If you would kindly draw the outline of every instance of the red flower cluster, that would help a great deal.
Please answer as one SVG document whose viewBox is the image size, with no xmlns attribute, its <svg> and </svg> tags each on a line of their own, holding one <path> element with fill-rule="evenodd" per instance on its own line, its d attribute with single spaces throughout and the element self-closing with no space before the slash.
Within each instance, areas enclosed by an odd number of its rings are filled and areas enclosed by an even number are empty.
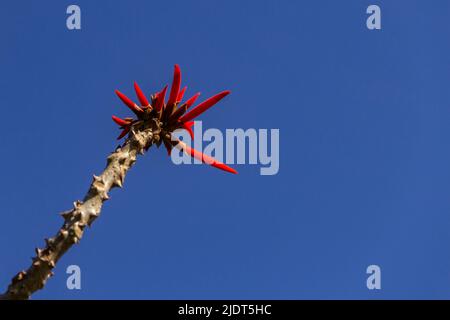
<svg viewBox="0 0 450 320">
<path fill-rule="evenodd" d="M 169 155 L 173 147 L 177 147 L 192 157 L 219 169 L 236 174 L 238 172 L 230 167 L 188 146 L 179 140 L 173 142 L 171 134 L 174 130 L 182 128 L 188 131 L 192 139 L 195 138 L 191 127 L 195 124 L 193 120 L 218 102 L 230 93 L 230 91 L 224 91 L 202 102 L 188 112 L 201 93 L 194 94 L 194 96 L 182 103 L 186 87 L 180 90 L 181 84 L 181 72 L 179 66 L 175 65 L 173 80 L 167 103 L 165 101 L 166 93 L 168 88 L 167 84 L 161 91 L 150 96 L 151 104 L 135 81 L 134 86 L 135 91 L 140 104 L 139 106 L 117 89 L 115 92 L 125 105 L 129 107 L 137 117 L 137 119 L 129 118 L 122 119 L 116 116 L 112 116 L 113 121 L 119 125 L 122 131 L 118 138 L 120 139 L 127 135 L 133 125 L 135 125 L 139 122 L 149 121 L 155 118 L 162 122 L 162 133 L 161 137 Z"/>
</svg>

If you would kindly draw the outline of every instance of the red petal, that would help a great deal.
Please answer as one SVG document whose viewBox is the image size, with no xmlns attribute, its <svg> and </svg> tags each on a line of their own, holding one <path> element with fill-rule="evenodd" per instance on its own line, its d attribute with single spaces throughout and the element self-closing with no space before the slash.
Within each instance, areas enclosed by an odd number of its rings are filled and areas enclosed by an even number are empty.
<svg viewBox="0 0 450 320">
<path fill-rule="evenodd" d="M 188 87 L 184 87 L 179 93 L 177 97 L 177 103 L 178 103 L 183 99 L 185 92 L 187 88 Z"/>
<path fill-rule="evenodd" d="M 184 143 L 180 141 L 176 146 L 186 152 L 188 155 L 214 167 L 230 173 L 237 174 L 236 170 L 220 162 L 215 159 L 200 152 L 188 146 Z"/>
<path fill-rule="evenodd" d="M 135 103 L 122 93 L 120 91 L 116 90 L 115 91 L 115 92 L 125 105 L 126 105 L 136 114 L 142 113 L 144 111 L 139 107 L 135 104 Z"/>
<path fill-rule="evenodd" d="M 181 122 L 186 122 L 192 120 L 197 117 L 208 109 L 214 105 L 231 92 L 229 91 L 224 91 L 208 99 L 201 103 L 189 112 L 182 117 L 180 119 Z"/>
<path fill-rule="evenodd" d="M 120 118 L 113 115 L 112 118 L 113 121 L 120 126 L 125 126 L 129 124 L 129 122 L 125 120 Z"/>
<path fill-rule="evenodd" d="M 194 95 L 194 96 L 187 100 L 185 104 L 188 106 L 189 109 L 195 102 L 200 95 L 200 92 Z"/>
<path fill-rule="evenodd" d="M 168 86 L 166 85 L 162 90 L 162 91 L 158 93 L 156 98 L 155 109 L 156 111 L 160 111 L 163 108 L 164 104 L 165 97 L 167 89 Z"/>
<path fill-rule="evenodd" d="M 212 165 L 212 166 L 224 171 L 229 172 L 234 174 L 238 174 L 238 172 L 234 169 L 222 163 L 218 162 L 216 162 L 216 163 Z"/>
<path fill-rule="evenodd" d="M 134 82 L 134 88 L 139 101 L 142 106 L 146 106 L 150 105 L 150 104 L 147 99 L 145 95 L 140 88 L 136 82 Z"/>
<path fill-rule="evenodd" d="M 117 140 L 119 140 L 125 136 L 130 130 L 130 126 L 127 126 L 127 128 L 126 126 L 118 137 Z"/>
<path fill-rule="evenodd" d="M 194 140 L 194 134 L 192 128 L 192 127 L 194 124 L 194 122 L 192 121 L 190 122 L 183 123 L 182 127 L 190 134 L 191 140 Z"/>
<path fill-rule="evenodd" d="M 176 64 L 174 68 L 174 73 L 173 80 L 170 93 L 169 98 L 167 105 L 170 106 L 174 105 L 176 103 L 180 88 L 181 80 L 181 72 L 179 66 Z"/>
</svg>

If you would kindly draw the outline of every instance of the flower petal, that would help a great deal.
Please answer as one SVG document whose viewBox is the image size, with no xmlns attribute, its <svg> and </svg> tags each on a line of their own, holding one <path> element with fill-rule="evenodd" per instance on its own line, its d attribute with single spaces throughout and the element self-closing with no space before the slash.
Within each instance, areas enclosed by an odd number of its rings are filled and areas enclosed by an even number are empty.
<svg viewBox="0 0 450 320">
<path fill-rule="evenodd" d="M 178 103 L 183 99 L 185 92 L 187 88 L 186 85 L 179 93 L 177 97 L 177 103 Z"/>
<path fill-rule="evenodd" d="M 115 90 L 115 92 L 120 99 L 121 99 L 123 103 L 129 107 L 134 113 L 138 115 L 138 114 L 143 113 L 143 110 L 139 107 L 130 99 L 125 95 L 118 90 Z"/>
<path fill-rule="evenodd" d="M 174 67 L 174 71 L 173 80 L 169 96 L 169 99 L 167 105 L 170 106 L 174 105 L 176 103 L 180 88 L 181 82 L 181 72 L 179 66 L 176 64 Z"/>
<path fill-rule="evenodd" d="M 134 82 L 134 88 L 139 101 L 142 106 L 149 106 L 150 104 L 147 99 L 145 95 L 140 88 L 136 82 Z"/>
<path fill-rule="evenodd" d="M 119 140 L 125 136 L 130 130 L 130 128 L 132 127 L 129 126 L 125 127 L 121 133 L 117 138 L 117 140 Z"/>
<path fill-rule="evenodd" d="M 130 122 L 120 118 L 113 115 L 112 118 L 113 121 L 120 126 L 124 126 L 129 125 Z"/>
<path fill-rule="evenodd" d="M 224 91 L 208 99 L 201 103 L 189 112 L 180 118 L 181 123 L 182 122 L 186 122 L 194 119 L 214 105 L 231 92 L 229 91 Z"/>
<path fill-rule="evenodd" d="M 236 170 L 222 163 L 211 157 L 206 155 L 201 152 L 194 149 L 190 147 L 184 143 L 180 141 L 179 142 L 176 146 L 178 148 L 182 150 L 186 153 L 192 157 L 221 170 L 235 174 L 237 174 Z"/>
<path fill-rule="evenodd" d="M 185 102 L 185 103 L 189 109 L 192 106 L 200 95 L 200 92 L 199 92 L 196 94 Z"/>
<path fill-rule="evenodd" d="M 183 122 L 182 128 L 186 130 L 189 134 L 191 138 L 191 140 L 194 140 L 194 133 L 192 129 L 192 127 L 194 124 L 194 122 L 192 121 L 184 123 Z"/>
<path fill-rule="evenodd" d="M 164 102 L 166 93 L 168 86 L 166 85 L 162 90 L 162 91 L 158 93 L 156 97 L 155 110 L 159 112 L 164 106 Z"/>
</svg>

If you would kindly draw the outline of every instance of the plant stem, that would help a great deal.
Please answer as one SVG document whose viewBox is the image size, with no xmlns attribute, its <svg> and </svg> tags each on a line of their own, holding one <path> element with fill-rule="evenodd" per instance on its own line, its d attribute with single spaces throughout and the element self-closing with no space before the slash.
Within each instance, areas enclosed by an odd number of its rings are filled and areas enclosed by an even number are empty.
<svg viewBox="0 0 450 320">
<path fill-rule="evenodd" d="M 19 272 L 12 280 L 5 293 L 0 298 L 5 300 L 28 299 L 34 292 L 43 288 L 48 280 L 53 274 L 52 270 L 61 257 L 76 243 L 80 241 L 86 226 L 90 226 L 100 214 L 103 202 L 108 199 L 108 192 L 115 187 L 122 187 L 125 175 L 135 162 L 138 154 L 143 154 L 152 144 L 160 142 L 160 124 L 156 121 L 149 121 L 145 126 L 141 126 L 137 132 L 133 127 L 127 140 L 107 158 L 107 166 L 99 176 L 94 175 L 93 180 L 87 193 L 82 201 L 75 201 L 73 209 L 62 213 L 64 223 L 55 236 L 45 240 L 46 246 L 42 249 L 37 248 L 32 264 L 26 271 Z"/>
</svg>

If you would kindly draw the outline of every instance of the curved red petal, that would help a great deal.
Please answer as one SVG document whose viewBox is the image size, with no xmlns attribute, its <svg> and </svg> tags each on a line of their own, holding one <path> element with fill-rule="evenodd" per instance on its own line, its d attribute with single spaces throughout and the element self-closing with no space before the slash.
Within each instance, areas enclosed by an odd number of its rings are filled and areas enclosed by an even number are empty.
<svg viewBox="0 0 450 320">
<path fill-rule="evenodd" d="M 189 134 L 191 138 L 191 140 L 194 140 L 194 133 L 192 129 L 192 124 L 193 126 L 194 122 L 186 122 L 188 123 L 183 123 L 182 128 L 186 130 Z"/>
<path fill-rule="evenodd" d="M 187 100 L 185 104 L 188 106 L 189 109 L 195 102 L 200 95 L 200 92 L 198 92 L 198 93 L 194 95 L 194 96 Z"/>
<path fill-rule="evenodd" d="M 142 106 L 149 106 L 150 104 L 144 93 L 142 91 L 136 82 L 134 82 L 134 88 L 139 101 Z"/>
<path fill-rule="evenodd" d="M 208 99 L 201 103 L 189 112 L 180 118 L 180 122 L 185 122 L 191 120 L 192 120 L 197 117 L 204 112 L 217 103 L 231 92 L 229 91 L 224 91 Z"/>
<path fill-rule="evenodd" d="M 182 100 L 187 89 L 186 85 L 179 93 L 177 97 L 177 103 L 178 103 Z"/>
<path fill-rule="evenodd" d="M 115 90 L 115 92 L 120 99 L 121 99 L 123 103 L 129 107 L 135 114 L 138 114 L 143 112 L 143 110 L 139 107 L 130 99 L 125 95 L 118 90 Z"/>
<path fill-rule="evenodd" d="M 169 96 L 169 99 L 167 105 L 170 106 L 174 105 L 176 103 L 180 88 L 181 82 L 181 71 L 177 63 L 174 67 L 174 71 L 173 80 Z"/>
<path fill-rule="evenodd" d="M 129 122 L 125 120 L 120 118 L 113 115 L 112 118 L 113 121 L 120 126 L 124 126 L 129 124 Z"/>
<path fill-rule="evenodd" d="M 217 162 L 213 164 L 212 165 L 212 166 L 224 171 L 229 172 L 234 174 L 238 174 L 238 172 L 234 169 L 222 163 L 218 162 Z"/>
<path fill-rule="evenodd" d="M 165 97 L 168 86 L 166 85 L 162 90 L 162 91 L 158 93 L 156 98 L 155 109 L 156 111 L 160 111 L 163 108 L 164 104 Z"/>
<path fill-rule="evenodd" d="M 181 149 L 185 152 L 192 157 L 221 170 L 235 174 L 237 174 L 236 170 L 222 163 L 211 157 L 206 155 L 201 152 L 194 149 L 188 146 L 184 143 L 180 141 L 176 146 Z"/>
<path fill-rule="evenodd" d="M 130 126 L 126 127 L 125 127 L 121 133 L 117 138 L 117 140 L 119 140 L 125 136 L 130 130 Z"/>
</svg>

